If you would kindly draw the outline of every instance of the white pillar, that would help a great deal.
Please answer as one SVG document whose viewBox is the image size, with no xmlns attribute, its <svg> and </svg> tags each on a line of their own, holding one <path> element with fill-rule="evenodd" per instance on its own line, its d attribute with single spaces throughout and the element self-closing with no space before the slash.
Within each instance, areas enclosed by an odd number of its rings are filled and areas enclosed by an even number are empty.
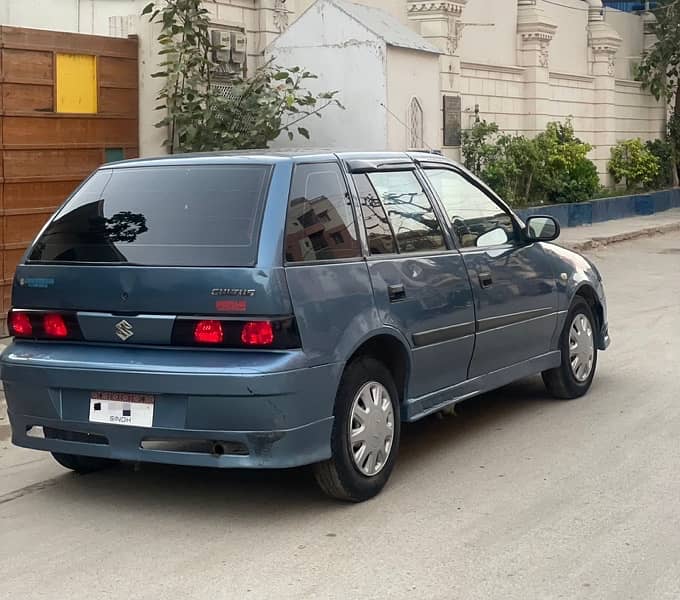
<svg viewBox="0 0 680 600">
<path fill-rule="evenodd" d="M 417 29 L 420 35 L 442 51 L 440 58 L 440 85 L 442 98 L 446 95 L 460 95 L 460 59 L 458 53 L 459 45 L 463 30 L 462 14 L 468 0 L 442 0 L 435 2 L 428 0 L 407 0 L 408 6 L 408 18 L 417 24 Z M 448 156 L 458 159 L 460 153 L 458 149 L 451 149 L 445 152 Z M 443 125 L 443 113 L 439 120 Z"/>
<path fill-rule="evenodd" d="M 622 41 L 621 36 L 609 25 L 602 20 L 594 18 L 589 22 L 589 39 L 591 58 L 591 71 L 595 79 L 595 105 L 594 114 L 595 118 L 594 137 L 595 148 L 592 158 L 596 163 L 602 182 L 609 185 L 611 179 L 607 172 L 607 164 L 610 158 L 610 148 L 617 143 L 616 95 L 615 58 Z"/>
<path fill-rule="evenodd" d="M 517 30 L 518 38 L 518 64 L 525 68 L 524 77 L 524 129 L 526 135 L 533 136 L 544 129 L 544 118 L 539 116 L 550 113 L 551 95 L 549 76 L 550 45 L 558 26 L 552 22 L 534 0 L 518 0 Z"/>
</svg>

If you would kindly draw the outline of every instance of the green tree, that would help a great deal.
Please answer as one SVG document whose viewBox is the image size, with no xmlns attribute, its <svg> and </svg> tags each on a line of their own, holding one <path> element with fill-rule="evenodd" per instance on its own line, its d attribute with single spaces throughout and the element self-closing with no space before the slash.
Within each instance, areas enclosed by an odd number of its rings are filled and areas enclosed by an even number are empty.
<svg viewBox="0 0 680 600">
<path fill-rule="evenodd" d="M 213 43 L 209 34 L 210 20 L 201 0 L 165 0 L 149 3 L 141 14 L 150 15 L 150 20 L 161 24 L 161 32 L 158 38 L 161 48 L 161 70 L 151 76 L 163 78 L 164 82 L 158 98 L 162 102 L 156 109 L 164 111 L 165 115 L 155 126 L 168 129 L 168 137 L 164 143 L 170 153 L 259 148 L 263 148 L 285 131 L 291 141 L 296 134 L 309 139 L 309 131 L 300 123 L 311 116 L 321 117 L 321 112 L 331 106 L 343 107 L 336 98 L 337 92 L 326 92 L 315 95 L 304 88 L 305 81 L 317 78 L 313 74 L 298 67 L 286 68 L 277 67 L 270 62 L 261 67 L 250 77 L 235 75 L 229 82 L 229 95 L 224 95 L 214 85 L 214 75 L 218 66 L 213 57 L 221 48 Z"/>
<path fill-rule="evenodd" d="M 664 98 L 672 107 L 672 115 L 669 121 L 668 133 L 673 149 L 677 177 L 680 166 L 680 95 L 678 91 L 680 76 L 680 2 L 676 0 L 658 0 L 656 8 L 652 11 L 657 21 L 651 25 L 658 40 L 643 56 L 638 72 L 638 78 L 642 83 L 644 88 L 648 89 L 657 100 Z"/>
</svg>

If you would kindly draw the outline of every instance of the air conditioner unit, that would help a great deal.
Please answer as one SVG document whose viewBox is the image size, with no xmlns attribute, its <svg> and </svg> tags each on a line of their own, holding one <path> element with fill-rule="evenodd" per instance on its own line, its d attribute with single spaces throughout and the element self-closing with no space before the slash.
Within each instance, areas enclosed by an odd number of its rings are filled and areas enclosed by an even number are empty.
<svg viewBox="0 0 680 600">
<path fill-rule="evenodd" d="M 213 60 L 217 63 L 228 63 L 230 60 L 232 48 L 232 32 L 224 30 L 214 29 L 210 31 L 212 45 L 216 48 L 213 51 Z"/>
</svg>

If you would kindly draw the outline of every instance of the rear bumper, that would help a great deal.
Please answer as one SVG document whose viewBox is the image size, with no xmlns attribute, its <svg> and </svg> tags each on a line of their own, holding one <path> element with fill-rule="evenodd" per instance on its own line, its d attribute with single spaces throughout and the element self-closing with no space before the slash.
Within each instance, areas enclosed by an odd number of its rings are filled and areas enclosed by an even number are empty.
<svg viewBox="0 0 680 600">
<path fill-rule="evenodd" d="M 88 423 L 22 415 L 9 412 L 13 444 L 23 447 L 69 454 L 90 456 L 137 462 L 148 462 L 221 468 L 286 468 L 310 464 L 330 458 L 330 438 L 333 419 L 329 418 L 294 429 L 262 431 L 238 431 L 171 429 L 158 427 L 144 428 Z M 31 437 L 28 430 L 37 426 L 48 427 L 62 431 L 87 434 L 103 439 L 107 443 L 95 443 Z M 141 443 L 147 440 L 163 440 L 168 449 L 142 448 Z M 227 448 L 226 453 L 219 455 L 210 450 L 216 442 Z M 180 449 L 185 445 L 189 447 L 193 444 L 197 447 L 204 447 L 206 451 Z M 228 454 L 231 447 L 239 447 L 238 453 Z M 198 446 L 198 441 L 205 441 L 204 445 Z"/>
<path fill-rule="evenodd" d="M 243 357 L 240 353 L 211 353 L 57 345 L 23 342 L 9 346 L 0 360 L 14 445 L 63 453 L 125 460 L 227 468 L 285 468 L 313 463 L 329 458 L 334 397 L 342 366 L 338 364 L 301 368 L 299 353 L 285 353 Z M 94 390 L 152 394 L 155 398 L 153 426 L 148 428 L 89 422 L 89 396 Z M 34 437 L 30 435 L 38 426 L 93 436 L 86 441 Z M 204 442 L 202 451 L 185 451 L 178 448 L 187 440 Z M 151 440 L 167 442 L 164 449 L 142 447 L 142 443 Z M 227 451 L 220 456 L 212 451 L 213 442 L 221 444 Z"/>
</svg>

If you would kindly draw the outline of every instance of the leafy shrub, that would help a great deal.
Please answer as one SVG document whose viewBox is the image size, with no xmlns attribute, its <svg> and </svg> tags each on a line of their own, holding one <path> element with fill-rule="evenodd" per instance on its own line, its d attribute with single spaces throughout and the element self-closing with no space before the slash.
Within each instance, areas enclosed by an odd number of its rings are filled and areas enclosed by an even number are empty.
<svg viewBox="0 0 680 600">
<path fill-rule="evenodd" d="M 478 175 L 487 167 L 491 160 L 495 158 L 496 150 L 490 140 L 492 136 L 498 133 L 500 127 L 495 123 L 487 123 L 486 121 L 476 122 L 471 129 L 463 131 L 462 136 L 462 150 L 463 160 L 466 167 Z"/>
<path fill-rule="evenodd" d="M 568 120 L 565 124 L 555 122 L 549 123 L 546 130 L 537 136 L 534 141 L 537 147 L 540 167 L 537 171 L 537 187 L 542 191 L 538 194 L 544 197 L 549 202 L 580 202 L 588 200 L 599 190 L 600 185 L 596 167 L 586 156 L 592 147 L 575 136 L 572 123 Z"/>
<path fill-rule="evenodd" d="M 675 162 L 673 156 L 673 149 L 670 141 L 661 139 L 657 139 L 652 141 L 647 141 L 645 145 L 648 151 L 655 156 L 659 163 L 659 174 L 650 182 L 649 187 L 653 189 L 664 189 L 673 185 L 673 171 L 675 167 Z"/>
<path fill-rule="evenodd" d="M 611 149 L 611 159 L 609 163 L 609 171 L 617 184 L 624 181 L 628 190 L 649 186 L 660 174 L 660 164 L 657 158 L 645 145 L 640 138 L 621 141 Z"/>
<path fill-rule="evenodd" d="M 547 202 L 576 202 L 590 199 L 600 188 L 596 167 L 587 157 L 591 147 L 575 137 L 572 123 L 550 123 L 546 130 L 533 139 L 522 136 L 498 135 L 498 125 L 481 121 L 463 135 L 463 156 L 465 165 L 479 176 L 502 197 L 513 205 L 536 204 Z"/>
</svg>

